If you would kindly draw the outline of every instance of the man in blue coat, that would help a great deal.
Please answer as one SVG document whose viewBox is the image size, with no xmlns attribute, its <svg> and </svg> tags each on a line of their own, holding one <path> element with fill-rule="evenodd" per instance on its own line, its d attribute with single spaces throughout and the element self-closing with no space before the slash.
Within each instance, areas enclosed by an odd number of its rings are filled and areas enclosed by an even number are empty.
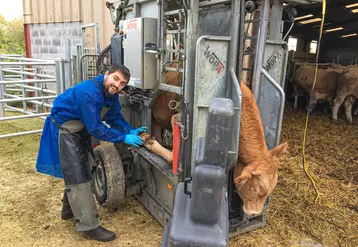
<svg viewBox="0 0 358 247">
<path fill-rule="evenodd" d="M 98 76 L 91 80 L 86 80 L 67 90 L 53 101 L 53 107 L 50 115 L 46 120 L 42 134 L 36 167 L 38 172 L 64 179 L 65 188 L 61 218 L 66 220 L 75 217 L 77 231 L 83 232 L 86 236 L 99 241 L 110 241 L 116 238 L 115 233 L 101 227 L 91 187 L 92 176 L 91 171 L 94 163 L 92 153 L 91 136 L 101 140 L 116 143 L 125 143 L 137 147 L 144 143 L 139 134 L 147 130 L 147 126 L 135 129 L 124 119 L 120 112 L 121 108 L 118 94 L 127 84 L 130 78 L 130 71 L 124 65 L 114 65 L 103 75 Z M 102 120 L 109 124 L 110 128 L 105 125 Z"/>
</svg>

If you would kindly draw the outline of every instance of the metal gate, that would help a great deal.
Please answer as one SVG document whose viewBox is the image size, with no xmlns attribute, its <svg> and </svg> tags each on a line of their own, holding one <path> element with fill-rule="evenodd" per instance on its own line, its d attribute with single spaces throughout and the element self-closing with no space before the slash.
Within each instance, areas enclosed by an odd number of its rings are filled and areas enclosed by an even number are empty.
<svg viewBox="0 0 358 247">
<path fill-rule="evenodd" d="M 52 106 L 52 101 L 67 88 L 66 77 L 65 71 L 66 63 L 70 63 L 70 61 L 64 60 L 55 60 L 57 61 L 39 59 L 25 58 L 20 55 L 0 55 L 0 121 L 5 121 L 26 118 L 38 118 L 45 119 L 50 113 Z M 33 130 L 15 133 L 0 135 L 0 138 L 4 138 L 38 133 L 42 132 L 42 128 L 37 130 Z M 21 113 L 23 114 L 10 114 L 10 112 Z"/>
</svg>

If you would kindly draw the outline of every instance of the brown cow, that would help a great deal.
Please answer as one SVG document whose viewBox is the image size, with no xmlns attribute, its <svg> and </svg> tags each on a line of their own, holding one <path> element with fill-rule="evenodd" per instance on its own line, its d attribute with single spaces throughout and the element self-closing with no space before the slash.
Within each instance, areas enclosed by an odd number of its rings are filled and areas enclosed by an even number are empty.
<svg viewBox="0 0 358 247">
<path fill-rule="evenodd" d="M 311 105 L 309 105 L 309 109 L 311 112 L 318 100 L 333 100 L 336 90 L 338 83 L 338 79 L 343 70 L 342 68 L 334 69 L 336 68 L 330 68 L 326 70 L 318 69 L 316 84 L 314 89 L 312 93 L 311 101 Z M 309 66 L 303 65 L 297 69 L 294 77 L 295 83 L 302 87 L 305 92 L 310 92 L 313 86 L 315 73 L 315 66 Z M 298 99 L 297 88 L 295 91 L 295 102 L 294 107 L 297 108 L 297 97 Z"/>
<path fill-rule="evenodd" d="M 260 117 L 260 113 L 253 95 L 250 89 L 246 86 L 244 82 L 241 82 L 242 98 L 242 107 L 240 125 L 239 159 L 234 170 L 234 181 L 236 189 L 244 203 L 243 208 L 244 212 L 249 215 L 258 214 L 262 211 L 266 200 L 277 184 L 277 171 L 279 164 L 278 156 L 286 151 L 288 147 L 288 143 L 286 142 L 276 147 L 269 151 L 267 148 L 264 136 L 264 131 Z"/>
<path fill-rule="evenodd" d="M 343 72 L 339 78 L 339 84 L 337 90 L 337 96 L 334 102 L 333 107 L 332 116 L 333 120 L 337 120 L 337 116 L 338 110 L 340 106 L 344 101 L 345 105 L 345 111 L 348 123 L 352 123 L 352 107 L 354 103 L 358 97 L 358 66 L 353 66 L 348 68 Z"/>
</svg>

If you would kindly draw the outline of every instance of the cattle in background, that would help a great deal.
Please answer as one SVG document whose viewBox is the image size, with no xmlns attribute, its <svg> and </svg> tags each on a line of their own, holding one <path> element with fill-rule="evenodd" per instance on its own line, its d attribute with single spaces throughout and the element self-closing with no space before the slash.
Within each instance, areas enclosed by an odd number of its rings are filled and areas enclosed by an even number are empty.
<svg viewBox="0 0 358 247">
<path fill-rule="evenodd" d="M 334 102 L 333 107 L 332 116 L 333 120 L 337 120 L 337 116 L 340 105 L 344 102 L 346 116 L 349 123 L 352 123 L 352 107 L 354 103 L 358 97 L 358 66 L 351 66 L 342 73 L 339 78 L 339 84 L 337 90 L 337 96 Z"/>
<path fill-rule="evenodd" d="M 288 147 L 288 143 L 286 142 L 270 150 L 267 149 L 264 135 L 264 131 L 259 110 L 251 90 L 246 86 L 244 82 L 241 82 L 242 98 L 242 105 L 240 125 L 239 159 L 234 169 L 234 181 L 236 189 L 243 202 L 243 209 L 245 213 L 249 215 L 258 214 L 263 210 L 266 199 L 276 186 L 278 177 L 277 172 L 279 164 L 279 155 L 285 152 Z"/>
<path fill-rule="evenodd" d="M 325 70 L 323 69 L 318 69 L 317 76 L 316 84 L 311 96 L 311 101 L 308 106 L 308 110 L 312 111 L 316 104 L 318 100 L 333 101 L 338 83 L 338 79 L 344 68 L 335 68 L 331 67 Z M 303 90 L 309 93 L 313 87 L 315 72 L 315 66 L 310 66 L 304 65 L 299 67 L 296 71 L 294 78 L 294 86 L 293 84 L 295 99 L 294 108 L 297 108 L 297 102 L 299 95 L 299 90 L 298 86 Z"/>
</svg>

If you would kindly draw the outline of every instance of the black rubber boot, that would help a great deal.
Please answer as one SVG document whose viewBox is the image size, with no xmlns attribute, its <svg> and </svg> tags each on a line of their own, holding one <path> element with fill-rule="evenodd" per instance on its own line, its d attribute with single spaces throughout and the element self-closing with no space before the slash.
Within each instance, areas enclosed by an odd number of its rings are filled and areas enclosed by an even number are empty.
<svg viewBox="0 0 358 247">
<path fill-rule="evenodd" d="M 108 242 L 113 240 L 116 238 L 116 234 L 115 233 L 104 228 L 100 226 L 99 226 L 92 230 L 84 231 L 85 236 L 88 238 L 103 242 Z"/>
<path fill-rule="evenodd" d="M 64 192 L 63 201 L 63 205 L 61 213 L 61 218 L 62 220 L 66 220 L 70 219 L 74 217 L 74 215 L 70 206 L 68 198 L 66 191 Z"/>
</svg>

